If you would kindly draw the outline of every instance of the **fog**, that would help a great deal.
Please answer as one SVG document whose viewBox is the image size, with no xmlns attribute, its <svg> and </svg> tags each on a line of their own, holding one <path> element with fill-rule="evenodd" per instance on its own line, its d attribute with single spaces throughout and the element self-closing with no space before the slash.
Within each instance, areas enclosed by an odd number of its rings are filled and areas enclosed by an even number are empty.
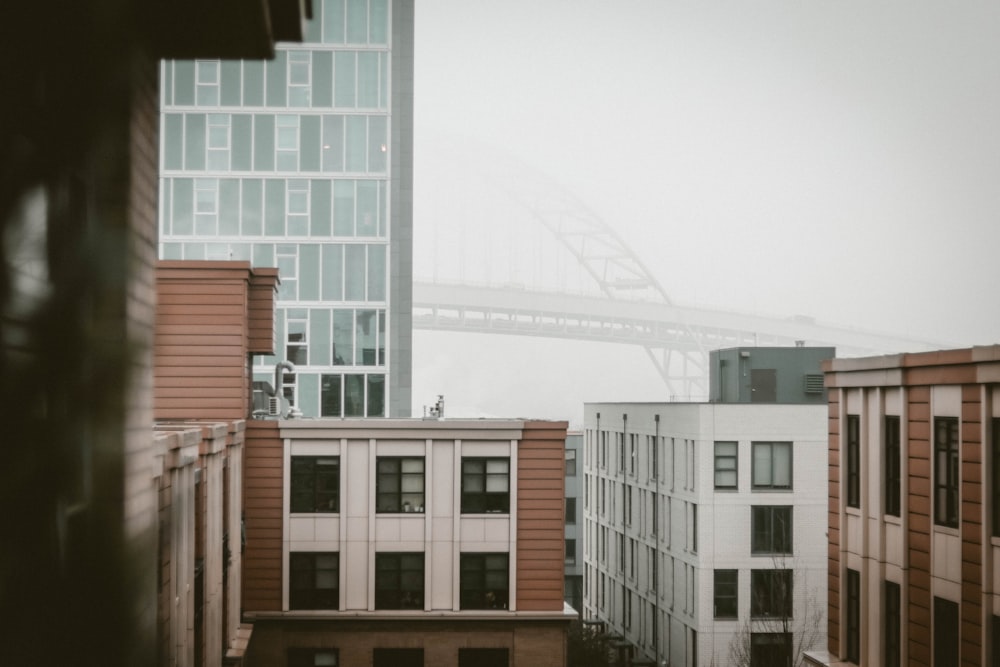
<svg viewBox="0 0 1000 667">
<path fill-rule="evenodd" d="M 521 178 L 546 178 L 575 196 L 621 235 L 676 302 L 781 316 L 805 314 L 830 323 L 969 345 L 1000 342 L 1000 312 L 994 295 L 1000 272 L 1000 122 L 1000 5 L 989 2 L 653 2 L 420 0 L 416 8 L 414 259 L 417 279 L 455 278 L 470 270 L 457 259 L 486 231 L 508 226 L 491 215 L 500 200 L 464 198 L 456 164 L 465 177 L 509 159 L 525 165 Z M 665 389 L 641 349 L 614 345 L 419 331 L 414 334 L 414 398 L 417 411 L 440 393 L 460 413 L 577 419 L 583 400 L 665 400 Z M 502 244 L 520 251 L 558 254 L 560 248 L 522 232 Z M 491 268 L 489 280 L 510 281 Z"/>
</svg>

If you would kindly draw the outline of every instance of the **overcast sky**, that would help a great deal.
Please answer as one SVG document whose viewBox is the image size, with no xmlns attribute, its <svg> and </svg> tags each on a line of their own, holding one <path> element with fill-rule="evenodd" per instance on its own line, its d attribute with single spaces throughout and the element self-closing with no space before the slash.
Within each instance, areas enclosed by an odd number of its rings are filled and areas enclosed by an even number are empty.
<svg viewBox="0 0 1000 667">
<path fill-rule="evenodd" d="M 443 135 L 466 147 L 463 170 L 503 152 L 556 181 L 612 226 L 648 265 L 675 301 L 777 315 L 808 314 L 826 322 L 966 344 L 1000 343 L 1000 262 L 1000 3 L 787 1 L 682 2 L 563 0 L 418 0 L 416 9 L 415 264 L 418 278 L 433 275 L 435 227 L 474 226 L 479 216 L 471 211 L 463 222 L 448 218 L 450 152 L 436 149 Z"/>
</svg>

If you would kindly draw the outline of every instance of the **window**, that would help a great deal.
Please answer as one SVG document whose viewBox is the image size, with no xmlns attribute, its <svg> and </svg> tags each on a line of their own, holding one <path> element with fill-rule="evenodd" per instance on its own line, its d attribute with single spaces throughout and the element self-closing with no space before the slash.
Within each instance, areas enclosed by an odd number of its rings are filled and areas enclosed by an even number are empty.
<svg viewBox="0 0 1000 667">
<path fill-rule="evenodd" d="M 846 452 L 847 456 L 846 487 L 847 507 L 860 508 L 860 418 L 856 415 L 847 415 L 847 438 L 846 442 L 847 448 Z"/>
<path fill-rule="evenodd" d="M 212 170 L 230 170 L 230 130 L 231 118 L 229 114 L 207 114 L 207 169 Z"/>
<path fill-rule="evenodd" d="M 509 577 L 509 555 L 505 553 L 462 553 L 460 559 L 460 610 L 483 609 L 506 609 L 508 605 Z"/>
<path fill-rule="evenodd" d="M 417 648 L 375 648 L 373 651 L 373 667 L 423 667 L 424 662 L 423 657 L 423 649 Z"/>
<path fill-rule="evenodd" d="M 323 552 L 292 552 L 290 556 L 289 597 L 289 609 L 320 609 L 335 610 L 339 608 L 339 554 Z"/>
<path fill-rule="evenodd" d="M 461 513 L 509 513 L 509 475 L 510 463 L 508 458 L 462 458 L 462 486 Z"/>
<path fill-rule="evenodd" d="M 196 101 L 199 106 L 217 106 L 219 103 L 220 61 L 212 61 L 200 60 L 195 62 L 196 70 Z"/>
<path fill-rule="evenodd" d="M 376 610 L 399 609 L 415 609 L 419 610 L 424 608 L 424 553 L 377 553 L 375 560 L 375 606 Z"/>
<path fill-rule="evenodd" d="M 959 521 L 959 469 L 958 446 L 958 418 L 935 418 L 934 452 L 935 524 L 957 528 Z"/>
<path fill-rule="evenodd" d="M 884 581 L 884 663 L 884 667 L 899 667 L 901 650 L 901 627 L 900 586 L 894 582 Z"/>
<path fill-rule="evenodd" d="M 337 649 L 325 648 L 321 649 L 309 648 L 289 648 L 287 656 L 288 660 L 288 667 L 337 667 L 339 664 L 339 653 Z"/>
<path fill-rule="evenodd" d="M 304 309 L 289 309 L 287 313 L 286 354 L 286 359 L 294 365 L 306 365 L 308 361 L 308 331 L 309 327 L 308 312 Z"/>
<path fill-rule="evenodd" d="M 299 146 L 299 115 L 278 115 L 276 119 L 276 143 L 277 171 L 298 171 Z"/>
<path fill-rule="evenodd" d="M 991 459 L 992 483 L 991 495 L 992 501 L 992 534 L 1000 538 L 1000 419 L 992 419 L 992 455 Z"/>
<path fill-rule="evenodd" d="M 715 450 L 715 489 L 735 489 L 738 487 L 737 446 L 737 442 L 716 442 L 714 446 Z"/>
<path fill-rule="evenodd" d="M 564 560 L 565 564 L 574 565 L 576 562 L 576 540 L 573 538 L 565 538 L 565 558 Z"/>
<path fill-rule="evenodd" d="M 885 449 L 884 472 L 885 514 L 898 517 L 901 510 L 901 454 L 900 431 L 900 420 L 898 416 L 886 416 L 884 425 L 885 429 Z"/>
<path fill-rule="evenodd" d="M 933 643 L 934 665 L 956 665 L 960 663 L 959 648 L 959 625 L 958 604 L 954 602 L 935 597 L 933 603 Z"/>
<path fill-rule="evenodd" d="M 509 663 L 509 649 L 503 648 L 459 648 L 458 655 L 458 663 L 459 667 L 508 667 Z"/>
<path fill-rule="evenodd" d="M 377 457 L 376 508 L 377 513 L 424 512 L 424 458 Z"/>
<path fill-rule="evenodd" d="M 751 511 L 751 532 L 752 536 L 751 553 L 756 554 L 792 554 L 792 506 L 752 506 Z"/>
<path fill-rule="evenodd" d="M 568 449 L 565 452 L 565 473 L 566 477 L 575 477 L 577 473 L 576 458 L 577 451 Z"/>
<path fill-rule="evenodd" d="M 792 617 L 792 570 L 784 569 L 751 570 L 751 616 L 758 618 L 781 618 L 786 619 Z"/>
<path fill-rule="evenodd" d="M 735 619 L 738 615 L 738 570 L 724 570 L 716 569 L 714 573 L 714 617 L 718 619 Z"/>
<path fill-rule="evenodd" d="M 753 632 L 751 636 L 751 654 L 750 667 L 783 667 L 792 665 L 792 633 L 775 633 Z"/>
<path fill-rule="evenodd" d="M 566 497 L 565 524 L 572 525 L 576 524 L 576 503 L 577 499 L 574 497 Z"/>
<path fill-rule="evenodd" d="M 846 605 L 846 659 L 850 662 L 859 663 L 860 657 L 860 573 L 848 568 L 846 574 L 847 594 Z"/>
<path fill-rule="evenodd" d="M 752 467 L 753 489 L 792 489 L 792 450 L 790 442 L 753 442 L 752 446 L 753 456 Z"/>
<path fill-rule="evenodd" d="M 290 511 L 294 513 L 339 512 L 340 485 L 339 480 L 339 457 L 292 456 L 290 468 Z"/>
<path fill-rule="evenodd" d="M 992 615 L 991 618 L 991 645 L 990 649 L 993 657 L 989 663 L 990 667 L 1000 667 L 1000 616 Z"/>
</svg>

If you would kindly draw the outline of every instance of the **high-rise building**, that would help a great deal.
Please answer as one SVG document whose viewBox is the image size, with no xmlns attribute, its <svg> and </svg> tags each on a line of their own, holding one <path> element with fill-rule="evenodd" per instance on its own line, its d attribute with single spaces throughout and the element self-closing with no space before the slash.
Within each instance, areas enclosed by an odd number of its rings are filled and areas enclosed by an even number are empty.
<svg viewBox="0 0 1000 667">
<path fill-rule="evenodd" d="M 829 389 L 829 585 L 829 653 L 816 655 L 809 664 L 846 665 L 1000 665 L 1000 407 L 1000 344 L 986 347 L 830 361 L 826 366 L 826 385 Z"/>
<path fill-rule="evenodd" d="M 412 253 L 411 249 L 413 0 L 315 0 L 302 44 L 278 44 L 272 60 L 173 60 L 162 63 L 160 219 L 160 257 L 166 259 L 247 260 L 257 267 L 278 266 L 281 280 L 276 317 L 278 353 L 255 360 L 254 380 L 270 383 L 281 360 L 295 365 L 276 389 L 305 416 L 358 417 L 408 416 L 410 412 Z"/>
<path fill-rule="evenodd" d="M 608 636 L 619 651 L 657 665 L 793 665 L 806 649 L 822 647 L 826 630 L 826 406 L 820 362 L 834 355 L 834 348 L 737 348 L 710 353 L 712 403 L 597 403 L 585 405 L 584 482 L 584 620 Z"/>
</svg>

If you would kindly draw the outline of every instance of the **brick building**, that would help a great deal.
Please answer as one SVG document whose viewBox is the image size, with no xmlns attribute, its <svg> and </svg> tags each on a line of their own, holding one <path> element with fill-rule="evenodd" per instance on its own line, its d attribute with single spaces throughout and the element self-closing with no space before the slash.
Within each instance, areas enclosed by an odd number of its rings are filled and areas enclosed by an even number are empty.
<svg viewBox="0 0 1000 667">
<path fill-rule="evenodd" d="M 1000 659 L 1000 488 L 1000 345 L 986 347 L 830 361 L 825 368 L 829 393 L 830 492 L 829 523 L 829 655 L 814 658 L 818 665 L 996 665 Z"/>
</svg>

